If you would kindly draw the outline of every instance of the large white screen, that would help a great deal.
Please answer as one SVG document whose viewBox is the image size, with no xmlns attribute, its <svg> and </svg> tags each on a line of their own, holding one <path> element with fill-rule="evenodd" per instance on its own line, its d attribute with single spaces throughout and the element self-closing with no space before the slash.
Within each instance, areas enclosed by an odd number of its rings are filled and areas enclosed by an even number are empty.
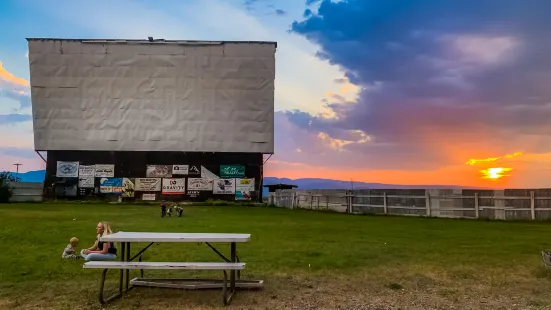
<svg viewBox="0 0 551 310">
<path fill-rule="evenodd" d="M 247 152 L 274 153 L 274 91 L 276 42 L 211 42 L 195 43 L 188 41 L 144 41 L 28 39 L 35 146 L 36 150 L 180 151 L 197 152 Z"/>
</svg>

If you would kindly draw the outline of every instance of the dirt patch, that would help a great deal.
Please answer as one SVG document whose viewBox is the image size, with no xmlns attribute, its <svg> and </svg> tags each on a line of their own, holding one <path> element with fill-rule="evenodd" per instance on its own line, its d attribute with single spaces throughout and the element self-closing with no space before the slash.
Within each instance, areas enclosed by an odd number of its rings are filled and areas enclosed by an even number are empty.
<svg viewBox="0 0 551 310">
<path fill-rule="evenodd" d="M 6 309 L 111 309 L 115 310 L 142 309 L 157 309 L 170 310 L 183 308 L 193 310 L 222 309 L 331 309 L 355 310 L 370 309 L 376 310 L 397 309 L 427 310 L 439 309 L 551 309 L 547 301 L 551 299 L 550 282 L 547 277 L 533 277 L 534 271 L 520 269 L 511 271 L 507 274 L 493 274 L 491 270 L 486 274 L 472 274 L 467 277 L 462 274 L 446 271 L 409 270 L 384 270 L 373 274 L 367 271 L 350 275 L 318 275 L 314 276 L 294 275 L 278 275 L 265 279 L 266 287 L 260 291 L 238 291 L 230 307 L 223 307 L 221 292 L 217 290 L 207 291 L 191 291 L 145 288 L 136 288 L 121 300 L 116 301 L 102 308 L 97 300 L 97 288 L 75 288 L 57 291 L 49 290 L 30 296 L 23 294 L 14 301 L 1 303 Z"/>
</svg>

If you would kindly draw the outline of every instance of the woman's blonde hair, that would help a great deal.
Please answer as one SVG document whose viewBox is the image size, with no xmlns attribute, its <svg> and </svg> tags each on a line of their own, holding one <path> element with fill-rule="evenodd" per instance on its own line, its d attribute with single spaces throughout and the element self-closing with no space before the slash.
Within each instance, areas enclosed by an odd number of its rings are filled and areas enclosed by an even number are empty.
<svg viewBox="0 0 551 310">
<path fill-rule="evenodd" d="M 99 223 L 103 224 L 102 225 L 104 229 L 102 236 L 105 235 L 107 235 L 112 234 L 112 230 L 110 224 L 107 222 L 103 221 Z"/>
</svg>

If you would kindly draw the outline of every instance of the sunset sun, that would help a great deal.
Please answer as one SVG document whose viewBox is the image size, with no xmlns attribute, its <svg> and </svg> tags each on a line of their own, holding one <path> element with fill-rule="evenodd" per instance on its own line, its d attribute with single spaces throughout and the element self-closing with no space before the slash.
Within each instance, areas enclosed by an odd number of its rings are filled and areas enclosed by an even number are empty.
<svg viewBox="0 0 551 310">
<path fill-rule="evenodd" d="M 505 176 L 509 175 L 504 173 L 511 171 L 513 169 L 509 168 L 496 167 L 494 168 L 490 168 L 483 170 L 479 170 L 482 174 L 484 179 L 498 180 L 499 179 Z"/>
</svg>

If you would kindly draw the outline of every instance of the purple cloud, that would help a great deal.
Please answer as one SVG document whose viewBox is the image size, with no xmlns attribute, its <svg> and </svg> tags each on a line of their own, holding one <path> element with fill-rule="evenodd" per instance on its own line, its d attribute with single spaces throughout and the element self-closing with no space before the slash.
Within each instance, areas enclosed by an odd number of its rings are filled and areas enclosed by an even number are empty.
<svg viewBox="0 0 551 310">
<path fill-rule="evenodd" d="M 344 102 L 343 98 L 326 106 L 336 117 L 326 118 L 297 111 L 286 111 L 285 116 L 297 127 L 325 133 L 334 138 L 342 137 L 344 132 L 363 132 L 371 138 L 370 143 L 348 144 L 342 148 L 369 155 L 372 160 L 366 166 L 376 166 L 394 160 L 393 167 L 419 166 L 436 167 L 450 161 L 454 156 L 440 146 L 455 143 L 474 150 L 483 147 L 495 149 L 510 148 L 522 148 L 532 152 L 551 152 L 551 123 L 551 90 L 547 85 L 551 77 L 551 40 L 547 32 L 551 25 L 547 12 L 551 11 L 551 1 L 484 0 L 443 1 L 435 0 L 352 0 L 335 2 L 323 0 L 317 13 L 310 12 L 303 21 L 294 21 L 291 30 L 319 46 L 318 56 L 343 69 L 348 80 L 363 88 L 356 103 Z M 530 142 L 523 143 L 520 136 L 531 136 Z"/>
</svg>

